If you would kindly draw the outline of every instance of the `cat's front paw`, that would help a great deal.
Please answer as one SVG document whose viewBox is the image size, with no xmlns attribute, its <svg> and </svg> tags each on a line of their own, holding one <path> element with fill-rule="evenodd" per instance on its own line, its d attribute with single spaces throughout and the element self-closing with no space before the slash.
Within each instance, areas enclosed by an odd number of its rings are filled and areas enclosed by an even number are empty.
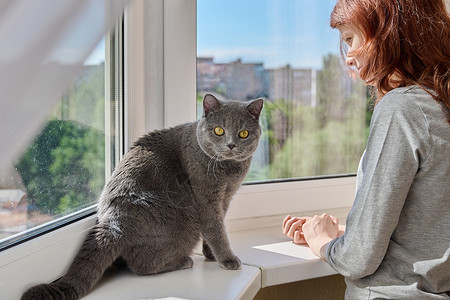
<svg viewBox="0 0 450 300">
<path fill-rule="evenodd" d="M 194 263 L 192 258 L 191 257 L 187 257 L 181 261 L 180 265 L 180 269 L 188 269 L 192 267 Z"/>
<path fill-rule="evenodd" d="M 205 243 L 203 243 L 203 251 L 202 251 L 204 256 L 205 256 L 206 259 L 210 260 L 215 261 L 215 258 L 213 253 L 212 252 L 212 251 L 209 246 Z"/>
<path fill-rule="evenodd" d="M 227 259 L 220 261 L 219 264 L 222 268 L 229 270 L 236 270 L 241 268 L 241 263 L 240 259 L 236 256 L 234 256 Z"/>
</svg>

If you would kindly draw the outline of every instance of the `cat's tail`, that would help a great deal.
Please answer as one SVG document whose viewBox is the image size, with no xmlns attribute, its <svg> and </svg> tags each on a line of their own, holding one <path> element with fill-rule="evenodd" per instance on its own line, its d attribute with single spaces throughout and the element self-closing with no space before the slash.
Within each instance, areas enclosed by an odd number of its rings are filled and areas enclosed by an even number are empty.
<svg viewBox="0 0 450 300">
<path fill-rule="evenodd" d="M 66 275 L 54 282 L 49 284 L 43 284 L 32 287 L 23 294 L 21 300 L 61 300 L 78 299 L 86 295 L 99 280 L 107 268 L 112 265 L 115 260 L 119 255 L 119 247 L 118 243 L 119 237 L 118 232 L 109 226 L 104 224 L 97 224 L 91 231 L 82 246 L 71 265 Z"/>
</svg>

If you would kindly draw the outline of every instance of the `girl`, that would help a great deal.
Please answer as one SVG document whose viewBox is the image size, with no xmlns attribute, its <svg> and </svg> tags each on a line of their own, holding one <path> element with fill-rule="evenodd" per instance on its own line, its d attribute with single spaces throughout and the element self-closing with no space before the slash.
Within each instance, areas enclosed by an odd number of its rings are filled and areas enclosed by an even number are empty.
<svg viewBox="0 0 450 300">
<path fill-rule="evenodd" d="M 324 214 L 320 216 L 295 218 L 287 216 L 283 222 L 283 232 L 297 243 L 307 243 L 313 252 L 346 278 L 346 299 L 450 299 L 450 64 L 450 18 L 443 0 L 338 0 L 332 13 L 330 25 L 341 32 L 341 51 L 349 68 L 368 84 L 375 87 L 376 99 L 367 145 L 358 169 L 357 190 L 354 203 L 346 221 L 345 233 L 334 217 Z"/>
</svg>

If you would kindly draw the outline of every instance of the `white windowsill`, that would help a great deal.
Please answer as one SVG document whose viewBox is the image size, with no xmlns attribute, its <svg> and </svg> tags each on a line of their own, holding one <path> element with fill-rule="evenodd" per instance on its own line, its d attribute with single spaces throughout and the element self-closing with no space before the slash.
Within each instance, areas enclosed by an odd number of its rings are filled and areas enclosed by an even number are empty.
<svg viewBox="0 0 450 300">
<path fill-rule="evenodd" d="M 337 274 L 328 264 L 317 257 L 306 246 L 292 245 L 291 240 L 283 235 L 281 231 L 281 223 L 280 226 L 275 228 L 267 228 L 231 233 L 229 236 L 232 247 L 235 253 L 242 261 L 245 265 L 258 267 L 261 271 L 261 288 L 271 286 Z M 279 243 L 286 243 L 289 249 L 291 246 L 298 247 L 298 252 L 309 252 L 307 257 L 301 258 L 279 253 L 253 248 L 256 246 L 265 246 Z"/>
<path fill-rule="evenodd" d="M 101 282 L 86 296 L 81 299 L 85 300 L 117 300 L 174 298 L 203 300 L 216 299 L 252 299 L 261 287 L 261 274 L 259 268 L 248 266 L 244 266 L 239 270 L 225 270 L 219 267 L 216 262 L 206 261 L 203 256 L 193 255 L 194 265 L 191 269 L 187 269 L 173 272 L 146 276 L 139 276 L 134 274 L 127 270 L 122 270 L 117 273 L 109 274 L 103 278 Z"/>
<path fill-rule="evenodd" d="M 239 256 L 243 263 L 242 269 L 234 271 L 221 269 L 216 262 L 206 261 L 203 256 L 197 254 L 193 255 L 194 265 L 191 269 L 149 276 L 137 276 L 126 269 L 106 276 L 102 280 L 83 300 L 91 300 L 157 299 L 173 297 L 183 299 L 221 299 L 226 300 L 243 299 L 252 299 L 261 288 L 286 283 L 304 280 L 336 274 L 336 272 L 324 262 L 318 258 L 304 259 L 253 248 L 255 246 L 284 242 L 289 242 L 289 239 L 283 236 L 279 228 L 265 228 L 261 229 L 236 232 L 229 235 L 233 250 Z"/>
</svg>

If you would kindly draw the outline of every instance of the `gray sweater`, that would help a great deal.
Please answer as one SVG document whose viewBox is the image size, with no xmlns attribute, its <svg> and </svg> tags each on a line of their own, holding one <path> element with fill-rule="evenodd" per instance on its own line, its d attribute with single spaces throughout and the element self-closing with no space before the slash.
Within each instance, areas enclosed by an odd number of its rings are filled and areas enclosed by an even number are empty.
<svg viewBox="0 0 450 300">
<path fill-rule="evenodd" d="M 450 290 L 450 127 L 440 106 L 434 99 L 419 87 L 412 86 L 396 89 L 386 94 L 374 109 L 367 146 L 360 163 L 357 180 L 357 189 L 354 203 L 346 221 L 346 231 L 344 235 L 331 241 L 326 248 L 324 255 L 327 262 L 338 272 L 346 277 L 347 288 L 346 299 L 450 299 L 444 292 Z"/>
</svg>

